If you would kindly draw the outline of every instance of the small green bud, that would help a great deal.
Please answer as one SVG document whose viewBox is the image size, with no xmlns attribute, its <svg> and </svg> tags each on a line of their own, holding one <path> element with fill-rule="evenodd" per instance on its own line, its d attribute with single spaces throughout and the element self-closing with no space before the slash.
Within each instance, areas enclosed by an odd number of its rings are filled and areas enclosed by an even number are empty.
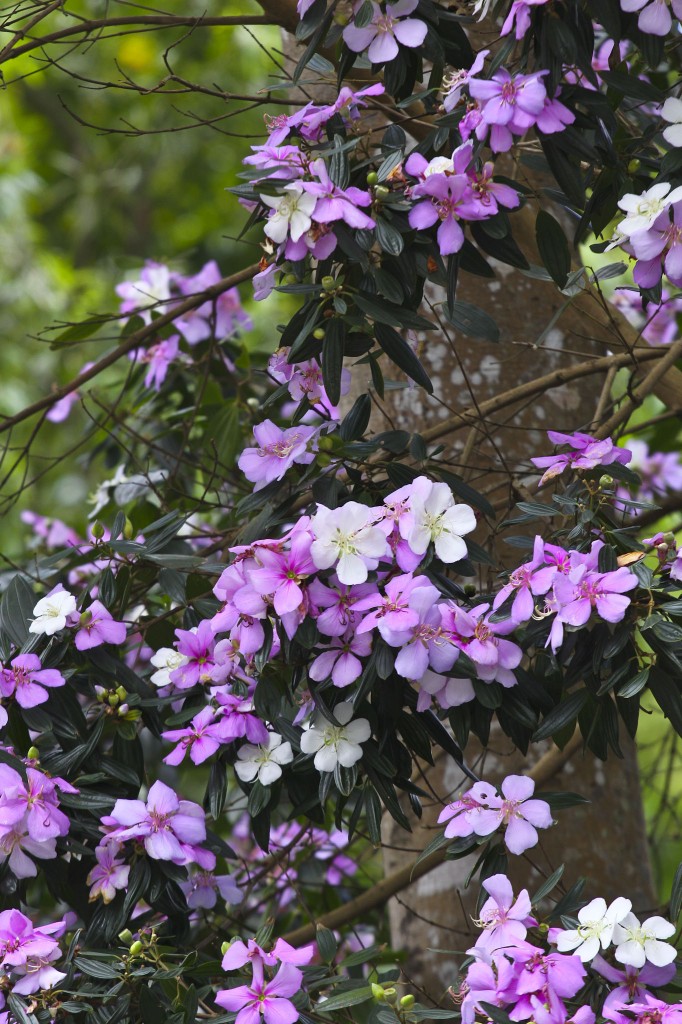
<svg viewBox="0 0 682 1024">
<path fill-rule="evenodd" d="M 475 595 L 477 591 L 476 585 L 471 583 L 466 583 L 463 588 L 466 595 L 471 596 Z"/>
<path fill-rule="evenodd" d="M 316 457 L 316 461 L 318 466 L 323 469 L 328 467 L 331 463 L 331 458 L 328 454 L 324 453 L 319 453 Z"/>
<path fill-rule="evenodd" d="M 107 698 L 108 691 L 103 686 L 96 685 L 95 688 L 96 697 L 97 701 L 101 703 L 105 701 Z"/>
<path fill-rule="evenodd" d="M 246 399 L 246 403 L 249 408 L 255 411 L 260 408 L 260 403 L 259 399 L 254 396 L 251 396 Z"/>
<path fill-rule="evenodd" d="M 380 1002 L 385 1001 L 385 991 L 383 986 L 372 982 L 371 987 L 372 994 L 375 1000 L 380 1001 Z"/>
<path fill-rule="evenodd" d="M 228 951 L 232 943 L 229 941 L 224 941 L 221 946 L 221 955 L 224 956 Z"/>
<path fill-rule="evenodd" d="M 117 707 L 120 703 L 120 699 L 117 694 L 114 693 L 109 695 L 107 699 L 108 703 L 111 707 Z"/>
<path fill-rule="evenodd" d="M 399 1004 L 402 1009 L 410 1010 L 414 1006 L 415 1002 L 415 998 L 413 994 L 408 994 L 400 998 Z"/>
<path fill-rule="evenodd" d="M 122 703 L 118 709 L 118 713 L 120 717 L 124 717 L 128 715 L 130 709 L 128 703 Z"/>
<path fill-rule="evenodd" d="M 133 934 L 130 930 L 126 928 L 117 935 L 120 941 L 126 945 L 130 945 L 133 941 Z"/>
<path fill-rule="evenodd" d="M 387 198 L 390 194 L 390 189 L 382 185 L 378 185 L 375 189 L 374 193 L 375 197 L 379 202 Z"/>
<path fill-rule="evenodd" d="M 614 481 L 613 477 L 607 474 L 605 474 L 600 477 L 599 482 L 599 486 L 604 489 L 613 485 Z"/>
<path fill-rule="evenodd" d="M 321 283 L 322 286 L 325 291 L 330 292 L 334 291 L 337 285 L 334 277 L 327 275 L 322 278 Z"/>
<path fill-rule="evenodd" d="M 130 952 L 131 956 L 136 956 L 140 954 L 143 949 L 143 945 L 140 940 L 136 940 L 131 944 L 130 948 Z"/>
<path fill-rule="evenodd" d="M 39 749 L 35 746 L 31 746 L 27 753 L 27 758 L 33 761 L 37 761 L 39 758 Z"/>
<path fill-rule="evenodd" d="M 392 1003 L 396 1002 L 397 996 L 397 992 L 395 987 L 384 988 L 384 995 L 387 1002 Z"/>
<path fill-rule="evenodd" d="M 105 529 L 103 525 L 99 520 L 95 520 L 91 527 L 91 534 L 94 539 L 98 540 L 102 538 L 105 533 Z"/>
<path fill-rule="evenodd" d="M 120 684 L 115 691 L 118 696 L 122 701 L 126 699 L 128 695 L 126 689 Z"/>
<path fill-rule="evenodd" d="M 543 922 L 538 925 L 538 929 L 541 934 L 547 934 L 549 930 L 549 925 Z"/>
<path fill-rule="evenodd" d="M 669 531 L 663 534 L 663 540 L 668 546 L 675 545 L 675 535 Z"/>
<path fill-rule="evenodd" d="M 134 528 L 132 523 L 130 519 L 126 517 L 123 530 L 123 537 L 128 540 L 132 539 L 134 535 Z"/>
<path fill-rule="evenodd" d="M 634 159 L 630 160 L 627 166 L 627 170 L 630 175 L 635 174 L 641 167 L 641 161 L 635 157 Z"/>
<path fill-rule="evenodd" d="M 375 186 L 379 183 L 378 175 L 376 171 L 371 171 L 367 174 L 366 181 L 368 186 Z"/>
<path fill-rule="evenodd" d="M 282 281 L 282 285 L 292 285 L 298 282 L 297 276 L 291 273 L 283 274 Z"/>
<path fill-rule="evenodd" d="M 325 336 L 325 331 L 322 327 L 317 327 L 313 332 L 313 338 L 317 340 L 324 340 Z"/>
<path fill-rule="evenodd" d="M 329 452 L 333 451 L 335 446 L 334 441 L 331 436 L 323 436 L 318 439 L 318 448 L 322 451 Z"/>
</svg>

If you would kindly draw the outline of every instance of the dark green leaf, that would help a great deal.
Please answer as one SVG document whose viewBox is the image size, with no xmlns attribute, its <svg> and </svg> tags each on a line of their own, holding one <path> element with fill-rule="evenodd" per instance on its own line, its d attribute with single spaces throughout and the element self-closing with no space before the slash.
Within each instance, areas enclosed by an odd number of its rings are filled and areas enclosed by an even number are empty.
<svg viewBox="0 0 682 1024">
<path fill-rule="evenodd" d="M 536 220 L 535 230 L 538 249 L 544 265 L 557 285 L 561 288 L 565 286 L 571 267 L 571 258 L 567 240 L 563 230 L 557 220 L 548 211 L 540 210 Z"/>
<path fill-rule="evenodd" d="M 447 320 L 460 331 L 468 337 L 479 338 L 489 342 L 498 342 L 500 337 L 499 328 L 491 316 L 477 306 L 465 301 L 455 301 L 450 307 L 444 307 L 444 313 Z"/>
<path fill-rule="evenodd" d="M 425 389 L 429 394 L 433 394 L 433 386 L 422 365 L 409 344 L 390 326 L 376 322 L 375 327 L 376 337 L 382 349 L 395 364 L 413 380 Z"/>
</svg>

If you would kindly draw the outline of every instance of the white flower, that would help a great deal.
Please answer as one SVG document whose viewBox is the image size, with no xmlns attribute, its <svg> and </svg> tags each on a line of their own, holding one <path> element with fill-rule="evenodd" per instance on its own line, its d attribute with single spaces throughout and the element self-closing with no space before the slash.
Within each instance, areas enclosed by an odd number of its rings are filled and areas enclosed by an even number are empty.
<svg viewBox="0 0 682 1024">
<path fill-rule="evenodd" d="M 682 198 L 682 187 L 675 188 L 672 192 L 670 183 L 660 182 L 639 195 L 627 194 L 618 202 L 618 206 L 628 214 L 617 227 L 619 233 L 626 236 L 645 231 L 651 227 L 659 215 Z"/>
<path fill-rule="evenodd" d="M 579 928 L 561 932 L 557 938 L 557 949 L 563 953 L 571 951 L 584 962 L 590 962 L 597 954 L 600 948 L 605 949 L 610 945 L 615 926 L 624 919 L 631 909 L 631 901 L 619 896 L 608 908 L 604 899 L 598 896 L 578 912 Z"/>
<path fill-rule="evenodd" d="M 424 477 L 414 480 L 413 493 L 410 502 L 411 517 L 406 522 L 407 542 L 414 554 L 424 554 L 430 542 L 433 542 L 437 556 L 445 563 L 455 562 L 465 557 L 467 553 L 467 547 L 461 536 L 474 530 L 476 526 L 476 519 L 472 508 L 465 504 L 456 504 L 450 488 L 444 482 L 433 483 Z"/>
<path fill-rule="evenodd" d="M 291 183 L 285 187 L 286 196 L 276 196 L 260 195 L 261 202 L 272 208 L 275 212 L 268 220 L 264 229 L 265 234 L 277 243 L 283 243 L 289 234 L 293 242 L 297 242 L 311 227 L 311 215 L 317 203 L 316 197 L 304 191 L 300 183 Z"/>
<path fill-rule="evenodd" d="M 328 569 L 338 561 L 336 571 L 339 581 L 345 585 L 359 584 L 367 580 L 369 568 L 376 568 L 379 559 L 386 553 L 387 545 L 385 534 L 371 523 L 372 510 L 367 506 L 352 501 L 333 511 L 318 504 L 318 510 L 311 520 L 310 527 L 315 538 L 310 549 L 312 560 L 318 569 Z"/>
<path fill-rule="evenodd" d="M 76 611 L 76 600 L 74 596 L 65 590 L 58 590 L 46 596 L 37 603 L 33 610 L 34 618 L 29 628 L 29 632 L 36 634 L 43 634 L 50 636 L 66 627 L 68 617 Z"/>
<path fill-rule="evenodd" d="M 424 179 L 434 174 L 454 174 L 454 166 L 452 158 L 441 156 L 437 156 L 430 161 L 423 172 Z"/>
<path fill-rule="evenodd" d="M 243 782 L 251 782 L 257 779 L 264 786 L 270 785 L 279 779 L 282 774 L 282 765 L 289 764 L 293 759 L 293 752 L 289 742 L 282 742 L 282 737 L 276 733 L 270 733 L 268 737 L 268 745 L 255 745 L 247 743 L 240 748 L 237 755 L 239 760 L 235 763 L 234 768 L 237 775 Z"/>
<path fill-rule="evenodd" d="M 651 916 L 642 925 L 633 913 L 629 913 L 615 926 L 613 934 L 613 942 L 616 946 L 615 957 L 620 963 L 642 969 L 646 961 L 657 967 L 667 966 L 675 960 L 677 952 L 674 946 L 662 940 L 672 937 L 676 930 L 675 925 L 659 916 Z"/>
<path fill-rule="evenodd" d="M 371 729 L 367 719 L 358 719 L 351 721 L 354 706 L 349 702 L 340 702 L 334 709 L 334 717 L 340 724 L 334 725 L 318 712 L 314 715 L 309 727 L 301 736 L 301 749 L 303 753 L 315 753 L 314 764 L 319 772 L 333 772 L 337 764 L 349 768 L 362 757 L 362 748 L 360 744 L 370 739 Z"/>
<path fill-rule="evenodd" d="M 154 654 L 150 660 L 152 665 L 159 670 L 150 676 L 150 682 L 159 688 L 171 685 L 170 673 L 188 662 L 188 658 L 184 655 L 172 648 L 161 648 Z"/>
<path fill-rule="evenodd" d="M 672 147 L 682 147 L 682 99 L 670 97 L 666 99 L 660 112 L 663 119 L 671 123 L 671 126 L 664 129 L 662 135 Z"/>
</svg>

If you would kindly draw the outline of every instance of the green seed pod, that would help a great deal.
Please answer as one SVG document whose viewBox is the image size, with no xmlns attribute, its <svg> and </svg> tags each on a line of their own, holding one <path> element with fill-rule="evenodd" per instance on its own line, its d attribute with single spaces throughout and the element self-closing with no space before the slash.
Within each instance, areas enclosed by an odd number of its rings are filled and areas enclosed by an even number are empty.
<svg viewBox="0 0 682 1024">
<path fill-rule="evenodd" d="M 377 185 L 379 181 L 377 171 L 371 171 L 367 174 L 366 181 L 368 186 L 372 187 Z"/>
</svg>

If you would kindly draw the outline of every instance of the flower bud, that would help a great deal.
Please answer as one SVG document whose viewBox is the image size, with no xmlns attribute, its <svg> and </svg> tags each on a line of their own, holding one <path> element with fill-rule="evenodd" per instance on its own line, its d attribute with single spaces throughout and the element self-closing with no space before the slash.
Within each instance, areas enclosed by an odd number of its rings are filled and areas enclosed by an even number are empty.
<svg viewBox="0 0 682 1024">
<path fill-rule="evenodd" d="M 400 998 L 399 1004 L 401 1008 L 406 1010 L 410 1009 L 414 1006 L 415 1002 L 415 998 L 413 994 L 408 994 Z"/>
<path fill-rule="evenodd" d="M 328 454 L 324 453 L 319 453 L 316 457 L 316 462 L 319 467 L 323 469 L 328 467 L 331 463 L 331 458 Z"/>
<path fill-rule="evenodd" d="M 132 539 L 134 535 L 134 528 L 132 523 L 130 519 L 126 517 L 122 533 L 124 538 L 128 540 Z"/>
<path fill-rule="evenodd" d="M 118 934 L 118 937 L 121 942 L 129 946 L 133 941 L 133 935 L 130 929 L 126 928 Z"/>
<path fill-rule="evenodd" d="M 599 486 L 604 489 L 613 485 L 614 481 L 613 477 L 607 474 L 605 474 L 600 477 L 599 482 Z"/>
<path fill-rule="evenodd" d="M 27 753 L 27 757 L 29 760 L 36 761 L 39 759 L 39 749 L 35 746 L 31 746 Z"/>
<path fill-rule="evenodd" d="M 477 590 L 476 585 L 471 583 L 466 583 L 464 586 L 464 593 L 468 596 L 472 596 L 476 594 Z"/>
<path fill-rule="evenodd" d="M 112 707 L 117 707 L 120 703 L 120 699 L 117 694 L 113 693 L 107 697 L 108 704 Z"/>
<path fill-rule="evenodd" d="M 130 952 L 131 956 L 136 956 L 140 954 L 143 949 L 143 945 L 140 940 L 136 940 L 131 944 L 130 948 Z"/>
<path fill-rule="evenodd" d="M 392 1003 L 396 1002 L 397 996 L 397 992 L 395 987 L 384 988 L 384 995 L 387 1002 Z"/>
<path fill-rule="evenodd" d="M 663 541 L 670 547 L 674 547 L 676 543 L 675 539 L 675 535 L 670 531 L 663 534 Z"/>
<path fill-rule="evenodd" d="M 79 620 L 79 625 L 83 627 L 88 625 L 92 620 L 93 617 L 91 611 L 87 610 L 81 613 Z"/>
<path fill-rule="evenodd" d="M 374 192 L 375 198 L 379 201 L 386 199 L 390 194 L 390 189 L 382 185 L 380 185 L 375 188 Z"/>
<path fill-rule="evenodd" d="M 641 161 L 635 157 L 634 159 L 630 160 L 627 167 L 628 174 L 635 174 L 641 167 Z"/>
<path fill-rule="evenodd" d="M 335 446 L 334 441 L 331 436 L 323 436 L 318 439 L 318 446 L 319 450 L 327 452 L 333 451 Z"/>
<path fill-rule="evenodd" d="M 282 285 L 289 285 L 296 284 L 298 279 L 295 275 L 291 273 L 283 274 L 282 281 Z"/>
<path fill-rule="evenodd" d="M 538 929 L 541 934 L 547 934 L 549 930 L 549 925 L 546 923 L 542 922 L 538 925 Z"/>
<path fill-rule="evenodd" d="M 259 399 L 254 396 L 251 396 L 246 399 L 246 403 L 252 410 L 256 410 L 260 408 L 260 403 Z"/>
<path fill-rule="evenodd" d="M 122 717 L 127 715 L 130 709 L 128 703 L 122 703 L 118 709 L 118 714 Z"/>
<path fill-rule="evenodd" d="M 224 956 L 228 951 L 230 949 L 231 943 L 230 941 L 224 941 L 221 946 L 221 955 Z"/>
<path fill-rule="evenodd" d="M 105 533 L 105 529 L 103 525 L 99 520 L 95 520 L 91 527 L 91 533 L 92 537 L 96 540 L 102 539 Z"/>
<path fill-rule="evenodd" d="M 313 331 L 313 338 L 317 340 L 323 340 L 325 337 L 325 332 L 323 328 L 319 327 Z"/>
<path fill-rule="evenodd" d="M 374 983 L 372 983 L 371 988 L 372 994 L 375 1000 L 380 1001 L 385 1001 L 385 991 L 382 985 Z"/>
<path fill-rule="evenodd" d="M 107 689 L 99 685 L 95 685 L 95 689 L 96 697 L 97 701 L 101 703 L 105 701 L 107 697 Z"/>
<path fill-rule="evenodd" d="M 322 278 L 321 283 L 322 286 L 325 291 L 330 292 L 334 291 L 336 287 L 336 281 L 334 277 L 327 275 Z"/>
<path fill-rule="evenodd" d="M 379 181 L 377 171 L 371 171 L 367 174 L 366 179 L 367 185 L 372 187 L 377 185 Z"/>
<path fill-rule="evenodd" d="M 122 701 L 126 699 L 128 695 L 126 690 L 121 684 L 116 688 L 115 692 L 119 697 Z"/>
</svg>

